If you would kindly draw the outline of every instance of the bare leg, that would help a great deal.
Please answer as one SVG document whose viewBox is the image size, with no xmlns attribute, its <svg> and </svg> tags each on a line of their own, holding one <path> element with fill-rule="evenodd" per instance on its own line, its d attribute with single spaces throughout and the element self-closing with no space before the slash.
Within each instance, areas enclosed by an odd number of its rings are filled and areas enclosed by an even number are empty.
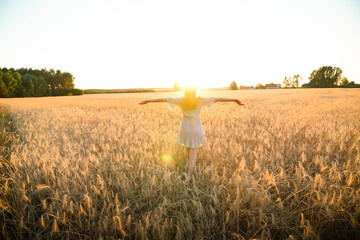
<svg viewBox="0 0 360 240">
<path fill-rule="evenodd" d="M 189 151 L 190 153 L 190 148 L 186 148 L 188 160 L 190 158 Z"/>
<path fill-rule="evenodd" d="M 189 156 L 188 173 L 188 177 L 190 178 L 193 171 L 194 170 L 197 158 L 197 156 L 198 148 L 190 148 L 189 152 Z"/>
</svg>

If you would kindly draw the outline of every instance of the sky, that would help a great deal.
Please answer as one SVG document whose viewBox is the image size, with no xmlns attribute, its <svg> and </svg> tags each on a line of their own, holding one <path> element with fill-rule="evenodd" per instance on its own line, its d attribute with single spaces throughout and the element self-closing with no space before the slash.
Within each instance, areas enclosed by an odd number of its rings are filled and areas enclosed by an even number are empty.
<svg viewBox="0 0 360 240">
<path fill-rule="evenodd" d="M 75 78 L 75 87 L 85 89 L 103 89 L 163 87 L 173 87 L 175 82 L 186 84 L 196 84 L 200 87 L 227 87 L 233 80 L 239 85 L 251 85 L 282 82 L 285 76 L 301 75 L 304 79 L 300 84 L 306 83 L 312 71 L 324 66 L 335 66 L 343 69 L 343 76 L 360 84 L 360 0 L 354 0 L 178 0 L 104 0 L 100 1 L 88 0 L 0 0 L 0 67 L 15 68 L 52 69 L 71 72 Z"/>
</svg>

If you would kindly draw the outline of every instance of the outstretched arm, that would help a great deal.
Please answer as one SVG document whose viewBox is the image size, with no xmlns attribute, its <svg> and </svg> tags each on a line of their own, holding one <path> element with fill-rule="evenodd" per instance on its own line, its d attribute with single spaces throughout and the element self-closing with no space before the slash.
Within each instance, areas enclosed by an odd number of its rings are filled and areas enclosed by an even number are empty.
<svg viewBox="0 0 360 240">
<path fill-rule="evenodd" d="M 139 103 L 141 105 L 142 105 L 153 102 L 167 102 L 167 98 L 158 98 L 160 99 L 146 100 L 145 100 Z"/>
<path fill-rule="evenodd" d="M 214 102 L 216 103 L 217 102 L 234 102 L 238 104 L 239 105 L 245 105 L 243 104 L 242 104 L 240 100 L 236 99 L 222 98 L 214 98 Z"/>
</svg>

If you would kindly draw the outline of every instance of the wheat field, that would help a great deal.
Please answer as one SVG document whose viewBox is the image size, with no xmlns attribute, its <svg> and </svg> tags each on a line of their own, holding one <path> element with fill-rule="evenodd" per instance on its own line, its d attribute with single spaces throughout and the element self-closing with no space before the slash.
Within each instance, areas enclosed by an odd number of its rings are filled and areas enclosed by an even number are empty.
<svg viewBox="0 0 360 240">
<path fill-rule="evenodd" d="M 186 150 L 174 145 L 182 117 L 180 110 L 170 111 L 165 103 L 157 103 L 141 106 L 137 103 L 146 99 L 178 96 L 182 93 L 150 93 L 91 95 L 68 97 L 28 98 L 18 99 L 0 99 L 0 106 L 6 109 L 10 117 L 4 124 L 11 124 L 1 134 L 1 173 L 0 188 L 1 238 L 8 239 L 360 239 L 360 91 L 356 89 L 280 89 L 272 90 L 201 92 L 203 96 L 239 98 L 246 106 L 240 107 L 233 103 L 216 103 L 211 111 L 204 107 L 201 116 L 208 143 L 200 149 L 196 169 L 192 179 L 186 180 Z"/>
</svg>

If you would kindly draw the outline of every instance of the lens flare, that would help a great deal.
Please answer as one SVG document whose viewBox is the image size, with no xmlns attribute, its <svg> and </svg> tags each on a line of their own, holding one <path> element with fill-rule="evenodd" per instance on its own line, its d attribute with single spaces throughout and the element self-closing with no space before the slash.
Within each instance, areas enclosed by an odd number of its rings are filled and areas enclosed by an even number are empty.
<svg viewBox="0 0 360 240">
<path fill-rule="evenodd" d="M 171 162 L 172 158 L 171 155 L 167 154 L 162 154 L 161 158 L 164 163 L 168 163 Z"/>
<path fill-rule="evenodd" d="M 173 167 L 175 166 L 175 162 L 170 154 L 166 153 L 162 153 L 161 155 L 160 153 L 160 164 L 165 167 Z"/>
</svg>

